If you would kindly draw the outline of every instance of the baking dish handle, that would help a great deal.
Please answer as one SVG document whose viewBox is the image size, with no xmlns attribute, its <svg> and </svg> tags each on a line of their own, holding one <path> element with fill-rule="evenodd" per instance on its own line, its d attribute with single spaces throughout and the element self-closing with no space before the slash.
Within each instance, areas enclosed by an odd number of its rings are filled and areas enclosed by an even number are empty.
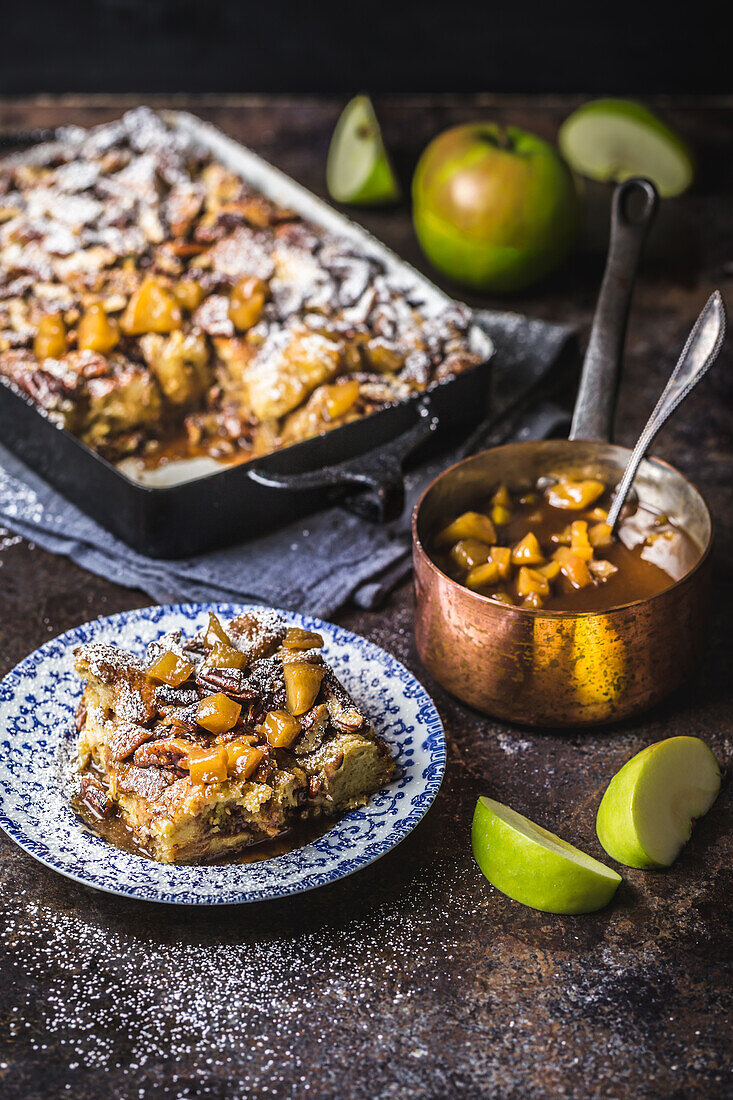
<svg viewBox="0 0 733 1100">
<path fill-rule="evenodd" d="M 357 490 L 343 501 L 343 507 L 371 522 L 385 523 L 397 518 L 403 510 L 405 498 L 403 463 L 438 427 L 438 418 L 432 410 L 429 396 L 425 397 L 417 404 L 418 422 L 401 435 L 374 451 L 321 469 L 294 474 L 280 473 L 251 469 L 248 475 L 255 481 L 265 486 L 292 491 L 309 490 L 333 491 L 342 488 Z"/>
</svg>

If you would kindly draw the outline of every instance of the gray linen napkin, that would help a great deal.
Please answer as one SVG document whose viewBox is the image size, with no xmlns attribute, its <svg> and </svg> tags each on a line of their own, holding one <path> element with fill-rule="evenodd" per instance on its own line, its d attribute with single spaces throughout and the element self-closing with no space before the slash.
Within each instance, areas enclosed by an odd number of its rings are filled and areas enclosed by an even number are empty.
<svg viewBox="0 0 733 1100">
<path fill-rule="evenodd" d="M 70 557 L 78 565 L 117 584 L 141 589 L 158 602 L 193 601 L 235 601 L 261 603 L 326 617 L 352 597 L 362 607 L 375 608 L 409 571 L 409 519 L 414 502 L 428 482 L 467 449 L 465 444 L 410 472 L 406 478 L 406 507 L 397 522 L 377 527 L 338 507 L 330 508 L 252 541 L 178 561 L 152 560 L 132 550 L 65 499 L 0 444 L 0 524 L 47 550 Z M 570 327 L 532 320 L 512 313 L 477 312 L 476 319 L 489 333 L 497 346 L 489 400 L 491 419 L 471 440 L 470 450 L 497 442 L 497 431 L 508 437 L 539 438 L 557 429 L 565 415 L 545 401 L 527 422 L 509 419 L 549 376 L 573 334 Z"/>
</svg>

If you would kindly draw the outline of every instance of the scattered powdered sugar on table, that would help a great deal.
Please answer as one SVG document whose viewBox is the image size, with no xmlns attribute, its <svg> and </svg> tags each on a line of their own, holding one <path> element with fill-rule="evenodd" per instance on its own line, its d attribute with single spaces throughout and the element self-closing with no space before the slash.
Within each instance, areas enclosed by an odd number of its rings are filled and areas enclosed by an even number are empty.
<svg viewBox="0 0 733 1100">
<path fill-rule="evenodd" d="M 324 1066 L 347 1016 L 362 1018 L 363 1026 L 378 1030 L 379 1022 L 370 1008 L 370 998 L 386 981 L 392 985 L 394 1013 L 408 1015 L 410 1002 L 420 997 L 438 961 L 451 964 L 453 953 L 437 942 L 450 917 L 451 906 L 434 922 L 435 942 L 425 941 L 425 915 L 417 910 L 406 913 L 398 897 L 338 930 L 326 922 L 322 927 L 290 936 L 273 930 L 264 911 L 262 921 L 243 921 L 242 933 L 232 931 L 219 942 L 184 942 L 168 934 L 160 922 L 140 936 L 138 920 L 106 922 L 78 911 L 64 912 L 31 902 L 20 906 L 14 898 L 13 912 L 0 934 L 8 969 L 23 973 L 22 991 L 8 1006 L 10 1037 L 38 1052 L 48 1045 L 60 1046 L 68 1056 L 67 1091 L 74 1092 L 75 1070 L 96 1070 L 101 1096 L 105 1073 L 130 1079 L 123 1096 L 221 1096 L 222 1081 L 227 1081 L 226 1096 L 297 1095 L 318 1090 L 319 1066 L 304 1063 L 296 1050 L 317 1005 L 331 1005 L 333 1033 L 322 1037 Z M 40 1017 L 47 1044 L 27 1036 L 28 1019 Z M 428 870 L 422 869 L 406 887 L 412 894 L 425 891 Z M 163 1062 L 180 1070 L 152 1080 L 147 1074 Z M 367 959 L 386 956 L 391 959 L 377 969 L 367 965 Z M 426 1057 L 428 1048 L 415 1041 L 411 1057 Z M 118 1057 L 122 1035 L 125 1061 Z M 285 1091 L 285 1082 L 298 1082 Z"/>
<path fill-rule="evenodd" d="M 499 730 L 496 735 L 498 743 L 503 752 L 509 755 L 515 755 L 528 750 L 533 747 L 532 743 L 524 739 L 515 737 L 510 734 L 503 731 Z"/>
</svg>

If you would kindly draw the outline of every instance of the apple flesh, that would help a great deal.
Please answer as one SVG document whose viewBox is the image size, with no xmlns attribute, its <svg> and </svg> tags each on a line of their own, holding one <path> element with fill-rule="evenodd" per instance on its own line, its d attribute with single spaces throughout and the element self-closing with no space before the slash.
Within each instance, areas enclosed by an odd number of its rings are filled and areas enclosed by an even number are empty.
<svg viewBox="0 0 733 1100">
<path fill-rule="evenodd" d="M 597 815 L 596 830 L 601 844 L 611 857 L 621 863 L 636 868 L 651 869 L 671 866 L 690 837 L 693 823 L 710 809 L 720 790 L 721 774 L 714 754 L 700 738 L 679 735 L 649 746 L 630 759 L 612 779 L 602 799 Z"/>
<path fill-rule="evenodd" d="M 578 198 L 572 175 L 556 150 L 538 136 L 514 127 L 503 128 L 493 123 L 472 123 L 449 129 L 432 141 L 420 158 L 413 180 L 413 215 L 416 232 L 423 250 L 434 266 L 459 283 L 487 291 L 506 292 L 522 289 L 549 273 L 563 260 L 576 238 L 579 210 Z"/>
<path fill-rule="evenodd" d="M 493 886 L 516 901 L 538 910 L 559 914 L 579 914 L 598 910 L 608 904 L 622 880 L 616 872 L 510 808 L 487 797 L 479 797 L 472 824 L 472 846 L 474 857 L 484 875 Z"/>
<path fill-rule="evenodd" d="M 573 170 L 594 180 L 618 182 L 636 176 L 648 178 L 655 184 L 661 197 L 671 197 L 682 193 L 691 185 L 694 175 L 694 161 L 691 151 L 680 137 L 658 117 L 642 104 L 624 99 L 600 99 L 584 104 L 570 115 L 559 131 L 559 146 L 566 160 Z"/>
<path fill-rule="evenodd" d="M 344 109 L 338 121 L 329 149 L 327 165 L 327 184 L 330 195 L 338 202 L 362 205 L 376 205 L 399 201 L 400 191 L 382 137 L 380 127 L 369 96 L 359 95 L 352 99 Z"/>
</svg>

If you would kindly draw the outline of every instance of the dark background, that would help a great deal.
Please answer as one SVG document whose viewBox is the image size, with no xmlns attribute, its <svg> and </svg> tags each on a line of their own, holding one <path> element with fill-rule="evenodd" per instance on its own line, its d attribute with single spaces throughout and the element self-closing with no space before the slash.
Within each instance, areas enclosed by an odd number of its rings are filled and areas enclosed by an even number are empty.
<svg viewBox="0 0 733 1100">
<path fill-rule="evenodd" d="M 724 33 L 723 5 L 658 3 L 612 4 L 591 0 L 569 3 L 547 0 L 445 0 L 441 1 L 375 0 L 170 0 L 14 0 L 3 5 L 0 32 L 0 94 L 47 92 L 348 92 L 361 89 L 377 92 L 523 92 L 724 93 L 731 90 L 729 37 Z"/>
</svg>

